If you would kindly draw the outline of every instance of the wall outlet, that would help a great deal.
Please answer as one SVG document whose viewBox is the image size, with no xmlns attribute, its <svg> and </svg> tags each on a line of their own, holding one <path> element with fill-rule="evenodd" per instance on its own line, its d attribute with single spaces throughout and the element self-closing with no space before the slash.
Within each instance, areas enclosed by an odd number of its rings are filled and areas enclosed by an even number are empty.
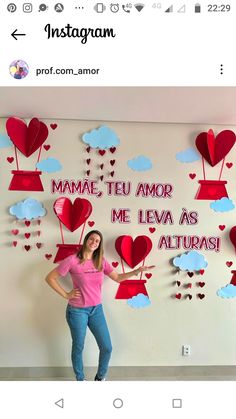
<svg viewBox="0 0 236 419">
<path fill-rule="evenodd" d="M 182 348 L 182 355 L 185 356 L 190 356 L 191 350 L 190 345 L 183 345 Z"/>
</svg>

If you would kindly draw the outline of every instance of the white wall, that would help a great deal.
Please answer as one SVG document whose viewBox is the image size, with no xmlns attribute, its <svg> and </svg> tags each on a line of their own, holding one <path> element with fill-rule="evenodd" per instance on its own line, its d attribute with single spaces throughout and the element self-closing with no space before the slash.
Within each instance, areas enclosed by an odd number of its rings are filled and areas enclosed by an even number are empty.
<svg viewBox="0 0 236 419">
<path fill-rule="evenodd" d="M 111 366 L 190 365 L 230 365 L 236 362 L 236 336 L 234 332 L 236 315 L 236 300 L 219 298 L 216 294 L 217 289 L 230 282 L 231 274 L 226 261 L 235 261 L 234 249 L 228 238 L 228 232 L 235 223 L 235 210 L 227 213 L 215 213 L 209 206 L 210 201 L 199 201 L 194 199 L 198 186 L 197 180 L 202 179 L 201 161 L 189 164 L 180 163 L 175 158 L 176 153 L 189 147 L 194 147 L 194 139 L 199 132 L 213 128 L 217 133 L 228 126 L 166 125 L 150 123 L 110 123 L 106 124 L 115 130 L 122 142 L 114 156 L 110 154 L 105 163 L 111 158 L 116 159 L 114 180 L 132 181 L 134 192 L 139 181 L 169 183 L 174 186 L 173 199 L 138 198 L 132 193 L 130 197 L 107 197 L 106 192 L 102 198 L 84 196 L 93 204 L 93 212 L 89 219 L 95 221 L 94 227 L 104 233 L 106 256 L 109 261 L 120 261 L 113 244 L 119 235 L 126 234 L 134 236 L 146 234 L 153 240 L 153 248 L 146 263 L 156 265 L 152 278 L 146 283 L 152 306 L 141 309 L 131 309 L 124 300 L 114 300 L 117 284 L 106 278 L 103 290 L 104 305 L 114 347 Z M 1 252 L 0 367 L 35 366 L 70 366 L 70 333 L 64 318 L 66 302 L 50 289 L 43 279 L 55 265 L 44 257 L 45 253 L 56 253 L 56 243 L 61 243 L 58 221 L 53 211 L 53 202 L 59 195 L 52 195 L 50 189 L 51 178 L 83 179 L 85 172 L 85 160 L 88 156 L 80 138 L 83 133 L 101 125 L 94 121 L 45 121 L 48 125 L 52 122 L 58 122 L 58 128 L 50 133 L 47 143 L 51 145 L 50 151 L 44 152 L 42 158 L 55 157 L 63 164 L 63 170 L 52 175 L 42 174 L 44 192 L 20 192 L 8 191 L 13 165 L 7 163 L 6 158 L 13 155 L 13 149 L 1 149 L 1 199 L 0 203 L 1 223 Z M 221 252 L 199 251 L 207 257 L 209 264 L 202 279 L 207 283 L 204 289 L 205 299 L 201 301 L 195 297 L 199 290 L 195 285 L 192 290 L 193 300 L 179 300 L 171 297 L 179 290 L 173 283 L 178 279 L 183 283 L 191 282 L 185 272 L 175 275 L 171 259 L 185 250 L 156 250 L 160 234 L 179 234 L 217 236 L 222 238 Z M 10 232 L 16 225 L 14 218 L 8 212 L 10 206 L 29 197 L 39 199 L 47 209 L 47 215 L 42 219 L 40 240 L 45 246 L 26 252 L 22 247 L 29 242 L 19 236 L 17 248 L 12 247 L 11 243 L 14 238 Z M 171 209 L 175 220 L 175 225 L 138 225 L 136 216 L 138 208 Z M 133 172 L 127 166 L 127 160 L 139 155 L 144 155 L 152 159 L 153 169 L 145 172 Z M 110 213 L 112 207 L 130 207 L 131 214 L 131 225 L 111 224 Z M 84 357 L 86 366 L 97 365 L 98 352 L 93 338 L 88 332 Z M 199 211 L 199 223 L 195 226 L 179 226 L 178 221 L 183 207 Z M 225 168 L 222 179 L 228 180 L 227 189 L 230 197 L 235 203 L 235 166 L 230 169 Z M 20 155 L 22 169 L 32 169 L 36 159 L 36 154 L 27 159 Z M 71 233 L 64 228 L 65 239 L 68 244 L 78 241 L 81 230 Z M 207 179 L 216 178 L 220 165 L 213 168 L 206 164 Z M 182 357 L 181 344 L 191 344 L 191 357 Z M 234 147 L 225 161 L 235 162 L 236 152 Z M 92 151 L 89 156 L 95 162 L 101 161 Z M 189 172 L 196 172 L 195 180 L 189 180 Z M 0 132 L 4 132 L 5 120 L 1 119 Z M 226 224 L 226 229 L 221 233 L 218 224 Z M 149 233 L 149 226 L 156 227 L 154 235 Z M 63 281 L 70 289 L 70 278 Z M 199 281 L 199 275 L 195 275 L 193 284 Z M 100 181 L 102 191 L 106 190 L 105 185 Z M 28 230 L 20 224 L 22 233 Z M 32 225 L 30 231 L 37 230 Z M 121 273 L 121 265 L 116 269 Z M 75 196 L 69 196 L 73 201 Z"/>
</svg>

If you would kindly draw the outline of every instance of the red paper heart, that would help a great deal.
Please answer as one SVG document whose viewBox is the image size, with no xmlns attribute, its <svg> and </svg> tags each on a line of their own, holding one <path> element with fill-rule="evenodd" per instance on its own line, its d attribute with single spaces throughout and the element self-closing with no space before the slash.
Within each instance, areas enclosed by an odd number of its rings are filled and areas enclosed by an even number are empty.
<svg viewBox="0 0 236 419">
<path fill-rule="evenodd" d="M 46 259 L 48 260 L 52 258 L 52 254 L 45 254 Z"/>
<path fill-rule="evenodd" d="M 8 135 L 13 143 L 19 151 L 27 157 L 33 154 L 37 149 L 41 147 L 46 140 L 48 136 L 48 130 L 47 126 L 36 118 L 31 119 L 28 128 L 24 120 L 12 117 L 6 121 L 6 127 Z"/>
<path fill-rule="evenodd" d="M 205 286 L 205 282 L 199 282 L 199 285 L 201 288 Z"/>
<path fill-rule="evenodd" d="M 149 279 L 152 277 L 152 273 L 146 273 L 145 276 L 148 280 Z"/>
<path fill-rule="evenodd" d="M 220 225 L 218 226 L 221 231 L 223 231 L 225 229 L 225 225 Z"/>
<path fill-rule="evenodd" d="M 227 168 L 231 169 L 230 168 L 234 165 L 233 164 L 232 162 L 227 162 L 226 164 Z"/>
<path fill-rule="evenodd" d="M 91 148 L 90 147 L 89 145 L 86 149 L 86 152 L 89 153 Z"/>
<path fill-rule="evenodd" d="M 7 157 L 7 161 L 10 163 L 12 163 L 14 161 L 14 157 Z"/>
<path fill-rule="evenodd" d="M 99 150 L 99 153 L 102 157 L 106 152 L 106 150 Z"/>
<path fill-rule="evenodd" d="M 90 170 L 87 170 L 86 173 L 87 176 L 91 175 L 90 174 Z"/>
<path fill-rule="evenodd" d="M 115 269 L 119 264 L 119 262 L 112 262 L 112 265 Z"/>
<path fill-rule="evenodd" d="M 85 222 L 90 215 L 92 211 L 92 205 L 88 200 L 79 198 L 75 199 L 73 204 L 70 199 L 66 197 L 59 197 L 54 203 L 54 211 L 60 221 L 72 232 L 74 231 Z"/>
<path fill-rule="evenodd" d="M 192 179 L 194 179 L 196 176 L 196 174 L 194 173 L 189 173 L 189 177 Z"/>
<path fill-rule="evenodd" d="M 229 235 L 230 239 L 232 243 L 235 248 L 236 251 L 236 226 L 235 226 L 231 228 Z"/>
<path fill-rule="evenodd" d="M 156 230 L 156 228 L 152 227 L 149 228 L 150 233 L 154 233 Z"/>
<path fill-rule="evenodd" d="M 219 163 L 228 154 L 235 143 L 235 135 L 233 131 L 227 130 L 221 131 L 215 138 L 213 131 L 209 130 L 208 132 L 203 132 L 198 135 L 195 141 L 197 149 L 205 160 L 213 167 Z"/>
<path fill-rule="evenodd" d="M 92 226 L 96 223 L 93 221 L 88 221 L 89 228 L 90 227 L 94 227 Z"/>
<path fill-rule="evenodd" d="M 103 174 L 101 177 L 100 175 L 100 180 L 102 181 L 104 177 Z"/>
<path fill-rule="evenodd" d="M 115 162 L 115 160 L 110 160 L 111 167 L 112 166 L 114 166 Z"/>
<path fill-rule="evenodd" d="M 37 224 L 40 225 L 41 224 L 41 220 L 37 220 Z"/>
<path fill-rule="evenodd" d="M 193 277 L 194 273 L 192 272 L 187 272 L 187 274 L 190 278 Z"/>
<path fill-rule="evenodd" d="M 41 231 L 37 231 L 37 236 L 40 236 L 41 235 Z"/>
<path fill-rule="evenodd" d="M 86 159 L 86 163 L 89 165 L 91 161 L 90 157 L 89 159 Z"/>
<path fill-rule="evenodd" d="M 44 149 L 47 151 L 52 147 L 49 145 L 43 145 Z"/>
<path fill-rule="evenodd" d="M 25 233 L 24 235 L 26 239 L 29 239 L 31 235 L 30 233 Z"/>
<path fill-rule="evenodd" d="M 112 147 L 109 149 L 111 153 L 114 153 L 116 151 L 116 147 Z"/>
<path fill-rule="evenodd" d="M 50 124 L 50 126 L 54 131 L 56 129 L 58 125 L 55 123 L 54 124 Z"/>
<path fill-rule="evenodd" d="M 31 223 L 30 221 L 26 220 L 25 223 L 26 226 L 29 227 Z"/>
<path fill-rule="evenodd" d="M 176 300 L 177 299 L 181 299 L 181 295 L 182 297 L 181 293 L 179 293 L 175 295 Z"/>
<path fill-rule="evenodd" d="M 199 273 L 202 275 L 203 275 L 205 271 L 206 270 L 202 269 L 198 271 L 200 272 Z"/>
<path fill-rule="evenodd" d="M 111 177 L 115 176 L 114 175 L 114 171 L 110 172 Z"/>
<path fill-rule="evenodd" d="M 37 248 L 40 249 L 42 247 L 42 243 L 36 243 Z"/>
<path fill-rule="evenodd" d="M 31 246 L 29 245 L 25 245 L 24 247 L 26 251 L 29 251 L 31 248 Z"/>
<path fill-rule="evenodd" d="M 199 293 L 198 296 L 201 300 L 202 299 L 205 298 L 205 294 L 203 294 Z"/>
<path fill-rule="evenodd" d="M 14 247 L 16 247 L 18 242 L 17 241 L 13 241 L 12 243 Z"/>
<path fill-rule="evenodd" d="M 101 164 L 100 167 L 101 171 L 103 169 L 104 165 L 105 164 Z"/>
<path fill-rule="evenodd" d="M 192 299 L 192 295 L 188 294 L 187 297 L 191 300 Z"/>
<path fill-rule="evenodd" d="M 227 267 L 231 267 L 233 263 L 232 261 L 227 261 L 226 263 Z"/>
<path fill-rule="evenodd" d="M 133 242 L 133 237 L 126 235 L 122 235 L 124 236 L 120 236 L 116 239 L 115 246 L 116 250 L 119 255 L 127 264 L 129 267 L 133 268 L 139 263 L 145 259 L 150 252 L 152 248 L 152 242 L 150 238 L 146 236 L 137 236 Z"/>
<path fill-rule="evenodd" d="M 181 284 L 181 282 L 180 281 L 176 281 L 177 286 L 179 287 Z"/>
<path fill-rule="evenodd" d="M 18 229 L 14 229 L 11 231 L 13 235 L 18 235 L 19 234 L 19 230 Z"/>
<path fill-rule="evenodd" d="M 192 288 L 192 283 L 188 283 L 187 286 L 187 288 Z"/>
</svg>

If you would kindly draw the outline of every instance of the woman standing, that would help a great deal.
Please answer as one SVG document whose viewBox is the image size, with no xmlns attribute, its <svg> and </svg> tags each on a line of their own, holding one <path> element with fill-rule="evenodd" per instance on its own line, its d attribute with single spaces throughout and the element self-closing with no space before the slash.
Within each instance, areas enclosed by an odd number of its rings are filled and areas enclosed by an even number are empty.
<svg viewBox="0 0 236 419">
<path fill-rule="evenodd" d="M 95 377 L 95 381 L 100 381 L 104 380 L 107 372 L 112 350 L 110 335 L 104 315 L 101 298 L 101 290 L 104 274 L 116 282 L 120 282 L 149 269 L 155 266 L 142 266 L 130 272 L 118 274 L 103 256 L 103 238 L 101 233 L 96 230 L 92 230 L 85 236 L 83 244 L 77 255 L 73 255 L 68 257 L 61 262 L 58 267 L 52 270 L 46 277 L 46 281 L 54 290 L 68 301 L 66 312 L 66 318 L 71 332 L 72 340 L 72 364 L 77 381 L 84 381 L 83 363 L 82 356 L 87 328 L 88 327 L 94 336 L 98 345 L 100 351 L 98 369 Z M 58 279 L 67 275 L 70 272 L 73 284 L 73 288 L 70 292 L 66 292 L 58 283 Z"/>
</svg>

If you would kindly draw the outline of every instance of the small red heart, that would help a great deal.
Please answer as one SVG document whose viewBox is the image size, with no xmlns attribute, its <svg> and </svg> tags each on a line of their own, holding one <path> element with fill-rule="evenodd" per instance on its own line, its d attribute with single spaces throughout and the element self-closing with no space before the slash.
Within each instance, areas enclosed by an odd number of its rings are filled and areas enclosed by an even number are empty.
<svg viewBox="0 0 236 419">
<path fill-rule="evenodd" d="M 57 125 L 55 122 L 54 124 L 50 124 L 50 126 L 54 131 L 57 127 Z"/>
<path fill-rule="evenodd" d="M 197 294 L 200 299 L 201 299 L 205 298 L 205 294 L 199 294 L 201 293 Z"/>
<path fill-rule="evenodd" d="M 110 160 L 111 167 L 112 166 L 114 166 L 115 162 L 115 160 Z"/>
<path fill-rule="evenodd" d="M 86 159 L 86 163 L 89 165 L 91 161 L 91 159 Z"/>
<path fill-rule="evenodd" d="M 25 233 L 24 235 L 26 239 L 29 239 L 31 235 L 30 233 Z"/>
<path fill-rule="evenodd" d="M 13 235 L 18 235 L 19 234 L 19 230 L 18 229 L 14 229 L 11 231 Z"/>
<path fill-rule="evenodd" d="M 15 248 L 17 245 L 17 241 L 13 241 L 12 244 Z"/>
<path fill-rule="evenodd" d="M 181 295 L 182 297 L 181 293 L 179 293 L 175 295 L 176 300 L 177 299 L 181 299 Z"/>
<path fill-rule="evenodd" d="M 189 177 L 192 179 L 194 179 L 196 176 L 196 174 L 194 173 L 189 173 Z"/>
<path fill-rule="evenodd" d="M 205 271 L 206 270 L 202 269 L 198 271 L 200 272 L 199 273 L 202 275 L 203 275 Z"/>
<path fill-rule="evenodd" d="M 37 220 L 37 224 L 40 225 L 41 224 L 41 220 Z"/>
<path fill-rule="evenodd" d="M 111 177 L 115 176 L 114 175 L 114 171 L 110 172 Z"/>
<path fill-rule="evenodd" d="M 40 236 L 41 235 L 41 231 L 37 231 L 37 236 Z"/>
<path fill-rule="evenodd" d="M 46 259 L 49 260 L 52 258 L 52 254 L 45 254 Z"/>
<path fill-rule="evenodd" d="M 42 247 L 42 243 L 36 243 L 37 248 L 40 249 Z"/>
<path fill-rule="evenodd" d="M 24 247 L 26 251 L 29 251 L 31 248 L 31 246 L 29 245 L 25 245 Z"/>
<path fill-rule="evenodd" d="M 181 282 L 180 281 L 176 281 L 177 286 L 179 287 L 181 284 Z"/>
<path fill-rule="evenodd" d="M 187 272 L 187 274 L 191 279 L 193 277 L 194 273 L 192 272 Z"/>
<path fill-rule="evenodd" d="M 152 277 L 152 273 L 146 273 L 145 276 L 148 280 L 149 279 Z"/>
<path fill-rule="evenodd" d="M 205 282 L 199 282 L 199 285 L 201 288 L 205 286 Z"/>
<path fill-rule="evenodd" d="M 87 170 L 86 173 L 87 176 L 91 175 L 90 174 L 90 170 Z"/>
<path fill-rule="evenodd" d="M 89 153 L 91 148 L 90 147 L 89 145 L 86 149 L 86 152 Z"/>
<path fill-rule="evenodd" d="M 88 225 L 91 227 L 94 227 L 92 226 L 96 223 L 93 221 L 88 221 Z"/>
<path fill-rule="evenodd" d="M 187 286 L 187 288 L 192 288 L 192 283 L 188 283 Z"/>
<path fill-rule="evenodd" d="M 103 174 L 101 177 L 100 175 L 100 180 L 102 181 L 104 177 Z"/>
<path fill-rule="evenodd" d="M 112 147 L 109 149 L 111 153 L 114 153 L 116 151 L 116 147 Z"/>
<path fill-rule="evenodd" d="M 47 151 L 52 147 L 49 145 L 43 145 L 44 149 Z"/>
<path fill-rule="evenodd" d="M 154 227 L 150 227 L 149 229 L 150 233 L 154 233 L 156 230 L 156 228 Z"/>
<path fill-rule="evenodd" d="M 119 264 L 119 262 L 112 262 L 112 265 L 115 269 Z"/>
<path fill-rule="evenodd" d="M 224 225 L 220 225 L 218 226 L 221 231 L 223 231 L 224 230 L 226 226 Z"/>
<path fill-rule="evenodd" d="M 106 152 L 106 150 L 99 150 L 99 153 L 102 157 Z"/>
<path fill-rule="evenodd" d="M 12 163 L 14 161 L 14 157 L 7 157 L 7 161 L 10 163 Z"/>
<path fill-rule="evenodd" d="M 25 221 L 25 224 L 28 228 L 30 226 L 31 222 L 29 221 Z"/>
<path fill-rule="evenodd" d="M 101 164 L 100 167 L 101 171 L 103 169 L 104 165 L 105 164 Z"/>
<path fill-rule="evenodd" d="M 192 295 L 188 294 L 187 297 L 191 300 L 192 299 Z"/>
<path fill-rule="evenodd" d="M 232 162 L 227 162 L 226 164 L 227 168 L 231 169 L 230 168 L 234 165 L 233 164 Z"/>
<path fill-rule="evenodd" d="M 231 267 L 233 263 L 232 261 L 227 261 L 226 263 L 227 267 Z"/>
</svg>

